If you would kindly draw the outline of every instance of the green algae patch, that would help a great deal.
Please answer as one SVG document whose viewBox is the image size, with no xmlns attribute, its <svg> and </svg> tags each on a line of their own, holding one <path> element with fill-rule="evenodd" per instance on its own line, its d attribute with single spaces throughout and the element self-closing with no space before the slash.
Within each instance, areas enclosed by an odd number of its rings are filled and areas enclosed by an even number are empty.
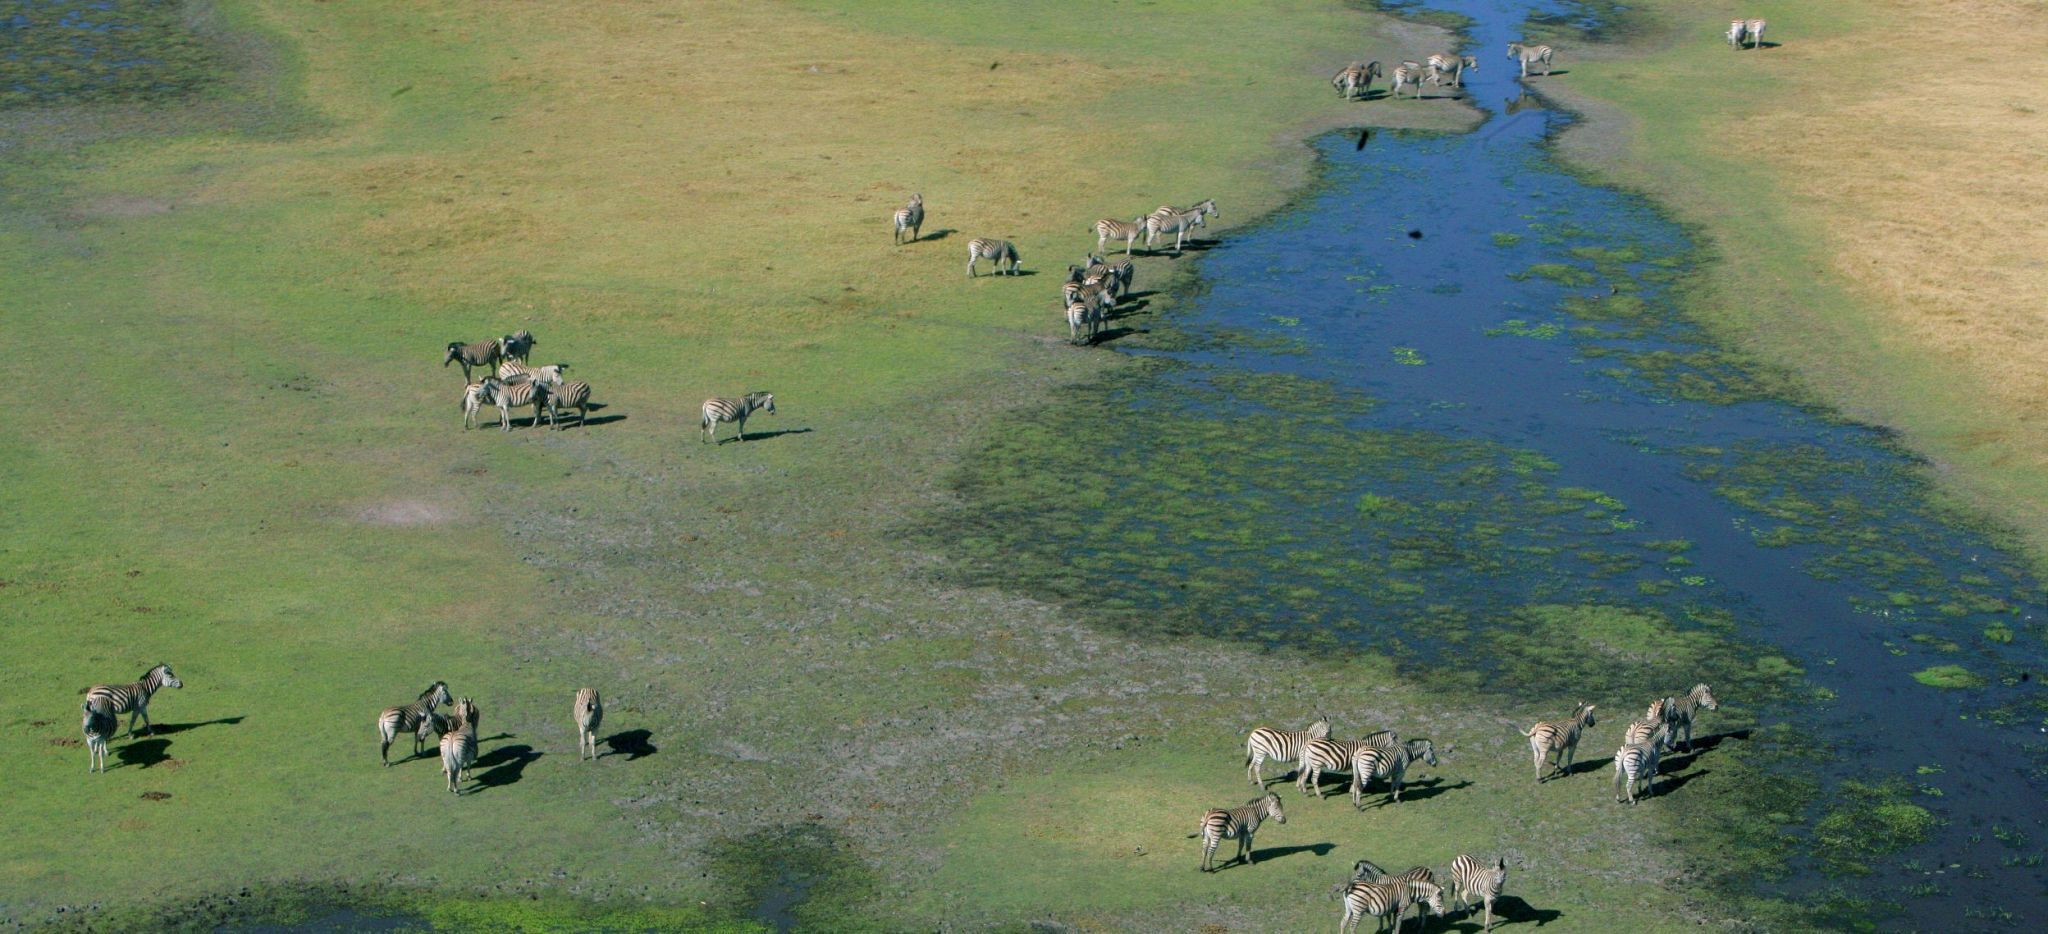
<svg viewBox="0 0 2048 934">
<path fill-rule="evenodd" d="M 84 2 L 9 3 L 9 16 L 0 19 L 0 88 L 0 109 L 120 102 L 159 102 L 187 95 L 219 82 L 228 67 L 223 58 L 186 20 L 182 4 L 147 0 L 103 0 Z"/>
<path fill-rule="evenodd" d="M 1579 288 L 1593 285 L 1600 280 L 1595 272 L 1576 265 L 1557 263 L 1538 263 L 1518 272 L 1510 273 L 1509 276 L 1516 281 L 1524 281 L 1533 278 L 1546 279 L 1567 287 Z"/>
<path fill-rule="evenodd" d="M 1982 687 L 1987 683 L 1985 679 L 1958 665 L 1948 664 L 1935 666 L 1914 673 L 1913 678 L 1920 683 L 1932 687 L 1946 689 L 1966 689 Z"/>
<path fill-rule="evenodd" d="M 1815 861 L 1825 870 L 1838 875 L 1867 875 L 1873 871 L 1869 861 L 1926 841 L 1940 821 L 1928 810 L 1910 801 L 1913 787 L 1901 778 L 1874 783 L 1846 781 L 1836 790 L 1830 810 L 1816 822 L 1811 839 Z"/>
</svg>

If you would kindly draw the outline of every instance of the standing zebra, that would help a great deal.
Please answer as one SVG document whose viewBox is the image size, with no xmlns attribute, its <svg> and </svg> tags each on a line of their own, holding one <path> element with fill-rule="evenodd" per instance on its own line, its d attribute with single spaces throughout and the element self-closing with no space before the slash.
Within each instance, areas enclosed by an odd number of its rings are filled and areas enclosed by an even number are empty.
<svg viewBox="0 0 2048 934">
<path fill-rule="evenodd" d="M 82 730 L 89 753 L 89 774 L 94 771 L 104 773 L 108 740 L 118 728 L 118 718 L 104 706 L 88 700 L 82 704 Z"/>
<path fill-rule="evenodd" d="M 1376 930 L 1392 918 L 1394 930 L 1398 933 L 1408 906 L 1419 903 L 1435 914 L 1443 914 L 1441 887 L 1431 881 L 1355 881 L 1348 884 L 1343 891 L 1344 913 L 1340 922 L 1339 934 L 1355 931 L 1360 921 L 1367 916 L 1376 918 Z M 1425 927 L 1428 914 L 1422 914 L 1421 919 Z"/>
<path fill-rule="evenodd" d="M 1682 729 L 1684 733 L 1684 751 L 1690 752 L 1692 747 L 1692 731 L 1694 720 L 1699 709 L 1718 710 L 1718 703 L 1707 685 L 1701 682 L 1683 696 L 1665 699 L 1667 724 L 1667 745 L 1677 749 L 1676 734 Z"/>
<path fill-rule="evenodd" d="M 1350 769 L 1359 752 L 1369 746 L 1385 747 L 1399 744 L 1398 735 L 1390 731 L 1380 731 L 1359 740 L 1345 741 L 1324 738 L 1311 740 L 1301 751 L 1296 772 L 1298 790 L 1305 794 L 1313 793 L 1319 800 L 1325 796 L 1321 788 L 1321 779 L 1323 771 L 1345 771 Z"/>
<path fill-rule="evenodd" d="M 562 409 L 574 409 L 578 416 L 578 428 L 586 424 L 591 395 L 591 386 L 584 380 L 570 380 L 552 386 L 547 390 L 545 399 L 549 414 L 549 423 L 557 429 L 562 427 L 560 413 Z"/>
<path fill-rule="evenodd" d="M 1746 20 L 1736 19 L 1731 21 L 1725 36 L 1726 40 L 1732 49 L 1739 50 L 1743 47 L 1746 31 Z"/>
<path fill-rule="evenodd" d="M 1462 73 L 1466 70 L 1479 70 L 1478 61 L 1472 55 L 1460 56 L 1449 53 L 1439 53 L 1430 55 L 1426 63 L 1441 85 L 1443 76 L 1450 76 L 1452 86 L 1462 88 Z"/>
<path fill-rule="evenodd" d="M 596 749 L 596 732 L 602 724 L 603 709 L 598 690 L 584 687 L 575 694 L 574 715 L 579 737 L 579 761 L 582 761 L 586 748 L 590 759 L 594 761 L 598 756 Z"/>
<path fill-rule="evenodd" d="M 1658 752 L 1655 743 L 1641 743 L 1622 746 L 1614 755 L 1616 799 L 1617 803 L 1636 804 L 1635 784 L 1639 781 L 1644 783 L 1644 797 L 1654 795 L 1654 780 L 1658 767 Z"/>
<path fill-rule="evenodd" d="M 1484 904 L 1484 920 L 1483 931 L 1490 931 L 1493 905 L 1501 894 L 1506 878 L 1505 858 L 1499 858 L 1490 866 L 1471 856 L 1461 854 L 1453 860 L 1450 869 L 1452 886 L 1458 906 L 1462 910 L 1475 900 Z"/>
<path fill-rule="evenodd" d="M 1764 19 L 1749 19 L 1744 24 L 1744 33 L 1751 49 L 1761 49 L 1762 36 L 1767 24 Z"/>
<path fill-rule="evenodd" d="M 1102 321 L 1102 316 L 1095 302 L 1077 299 L 1067 304 L 1065 315 L 1070 328 L 1070 343 L 1077 344 L 1081 343 L 1080 332 L 1082 328 L 1086 328 L 1088 335 L 1088 342 L 1092 344 L 1098 337 Z"/>
<path fill-rule="evenodd" d="M 94 685 L 87 691 L 85 699 L 87 704 L 104 708 L 110 717 L 124 713 L 130 713 L 127 735 L 132 738 L 136 735 L 134 729 L 136 718 L 140 717 L 145 729 L 154 733 L 146 710 L 152 694 L 163 687 L 182 688 L 182 683 L 174 674 L 168 664 L 159 664 L 149 669 L 137 682 L 120 685 Z"/>
<path fill-rule="evenodd" d="M 485 385 L 490 379 L 466 385 L 461 405 L 464 418 L 465 431 L 476 427 L 477 417 L 484 404 L 495 404 L 494 391 Z"/>
<path fill-rule="evenodd" d="M 435 711 L 437 707 L 450 701 L 450 695 L 445 682 L 435 681 L 410 704 L 385 709 L 380 713 L 377 724 L 381 744 L 380 757 L 387 768 L 391 765 L 387 755 L 389 747 L 400 732 L 412 732 L 415 737 L 414 758 L 423 755 L 426 736 L 439 725 Z"/>
<path fill-rule="evenodd" d="M 985 258 L 991 261 L 993 272 L 999 274 L 1004 273 L 1007 265 L 1007 274 L 1014 275 L 1018 273 L 1019 253 L 1010 241 L 987 238 L 975 238 L 968 243 L 969 258 L 967 269 L 971 279 L 976 275 L 976 264 L 978 260 Z"/>
<path fill-rule="evenodd" d="M 537 341 L 530 331 L 522 329 L 500 339 L 501 352 L 505 358 L 524 363 Z"/>
<path fill-rule="evenodd" d="M 1246 766 L 1248 779 L 1257 786 L 1264 787 L 1262 765 L 1268 758 L 1282 762 L 1298 760 L 1307 744 L 1312 740 L 1327 738 L 1331 727 L 1326 718 L 1319 714 L 1318 719 L 1305 730 L 1285 731 L 1262 726 L 1251 731 L 1246 740 Z"/>
<path fill-rule="evenodd" d="M 479 712 L 469 697 L 464 697 L 455 702 L 452 715 L 448 721 L 448 731 L 440 738 L 440 750 L 444 773 L 450 793 L 460 794 L 459 783 L 477 759 Z"/>
<path fill-rule="evenodd" d="M 1385 73 L 1381 62 L 1373 61 L 1362 66 L 1355 64 L 1339 74 L 1340 89 L 1347 100 L 1369 95 L 1374 81 L 1383 77 Z"/>
<path fill-rule="evenodd" d="M 1415 99 L 1420 99 L 1422 95 L 1422 83 L 1433 75 L 1416 62 L 1404 62 L 1392 72 L 1389 97 L 1398 98 L 1401 90 L 1404 86 L 1413 87 Z"/>
<path fill-rule="evenodd" d="M 1199 213 L 1205 216 L 1220 216 L 1214 199 L 1206 199 L 1184 209 L 1168 205 L 1162 205 L 1149 214 L 1148 217 L 1164 219 L 1177 214 Z"/>
<path fill-rule="evenodd" d="M 481 367 L 489 373 L 503 360 L 503 348 L 500 340 L 494 339 L 467 344 L 457 341 L 447 343 L 444 358 L 444 369 L 451 361 L 462 364 L 464 381 L 469 383 L 472 370 Z"/>
<path fill-rule="evenodd" d="M 1550 74 L 1555 50 L 1547 45 L 1531 45 L 1520 43 L 1509 43 L 1507 47 L 1507 57 L 1520 63 L 1521 77 L 1526 78 L 1529 74 L 1529 68 L 1532 62 L 1541 63 L 1545 77 Z"/>
<path fill-rule="evenodd" d="M 1188 231 L 1196 227 L 1205 227 L 1205 213 L 1199 210 L 1193 210 L 1186 212 L 1174 212 L 1164 216 L 1154 214 L 1146 218 L 1146 236 L 1148 251 L 1152 250 L 1158 237 L 1170 233 L 1176 236 L 1175 255 L 1180 254 Z"/>
<path fill-rule="evenodd" d="M 531 406 L 533 410 L 531 425 L 536 428 L 540 425 L 551 394 L 548 386 L 544 383 L 529 379 L 515 382 L 501 382 L 493 378 L 487 378 L 479 382 L 481 398 L 499 408 L 501 420 L 501 430 L 511 432 L 511 413 L 514 409 Z"/>
<path fill-rule="evenodd" d="M 1624 744 L 1650 743 L 1662 747 L 1667 746 L 1669 740 L 1668 721 L 1664 712 L 1663 700 L 1652 703 L 1650 711 L 1645 717 L 1631 721 L 1624 732 Z"/>
<path fill-rule="evenodd" d="M 1386 778 L 1390 784 L 1390 801 L 1398 803 L 1407 768 L 1415 761 L 1420 760 L 1433 767 L 1438 766 L 1438 759 L 1431 741 L 1427 739 L 1413 739 L 1404 743 L 1381 745 L 1369 745 L 1359 748 L 1351 761 L 1352 777 L 1351 793 L 1354 806 L 1359 806 L 1365 788 L 1376 778 Z"/>
<path fill-rule="evenodd" d="M 1538 782 L 1544 781 L 1543 765 L 1547 757 L 1554 753 L 1557 761 L 1560 775 L 1568 776 L 1578 743 L 1584 730 L 1597 724 L 1594 715 L 1595 705 L 1582 703 L 1575 708 L 1572 718 L 1566 721 L 1540 722 L 1527 731 L 1521 731 L 1529 740 Z"/>
<path fill-rule="evenodd" d="M 1135 268 L 1134 263 L 1129 259 L 1108 265 L 1113 285 L 1112 289 L 1115 298 L 1120 300 L 1128 295 L 1134 282 Z"/>
<path fill-rule="evenodd" d="M 910 233 L 910 242 L 916 242 L 919 237 L 919 231 L 925 216 L 921 193 L 913 195 L 905 207 L 897 209 L 893 214 L 894 236 L 895 242 L 899 244 L 903 243 L 902 236 L 907 229 Z"/>
<path fill-rule="evenodd" d="M 725 422 L 736 423 L 738 439 L 743 443 L 746 439 L 744 428 L 746 419 L 756 411 L 764 411 L 771 416 L 777 413 L 772 392 L 748 392 L 743 398 L 716 397 L 705 400 L 702 407 L 701 424 L 702 433 L 701 442 L 712 442 L 715 438 L 717 424 Z"/>
<path fill-rule="evenodd" d="M 1126 242 L 1126 254 L 1131 255 L 1136 239 L 1144 233 L 1144 218 L 1140 216 L 1127 223 L 1113 219 L 1105 218 L 1097 221 L 1094 228 L 1098 236 L 1098 250 L 1102 250 L 1107 241 L 1118 240 Z"/>
<path fill-rule="evenodd" d="M 1238 841 L 1238 852 L 1226 865 L 1241 858 L 1249 866 L 1254 860 L 1252 849 L 1253 835 L 1263 820 L 1269 819 L 1281 824 L 1286 823 L 1279 796 L 1274 793 L 1267 793 L 1263 797 L 1250 800 L 1246 805 L 1232 809 L 1211 809 L 1205 813 L 1197 833 L 1202 838 L 1203 850 L 1202 872 L 1214 871 L 1212 867 L 1213 855 L 1222 839 L 1234 839 Z"/>
</svg>

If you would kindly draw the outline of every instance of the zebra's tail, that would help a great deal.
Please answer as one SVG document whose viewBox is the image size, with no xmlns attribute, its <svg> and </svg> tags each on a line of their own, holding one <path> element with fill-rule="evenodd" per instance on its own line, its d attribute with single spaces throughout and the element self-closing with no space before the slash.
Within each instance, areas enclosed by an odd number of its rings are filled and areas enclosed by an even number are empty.
<svg viewBox="0 0 2048 934">
<path fill-rule="evenodd" d="M 1535 726 L 1525 731 L 1518 728 L 1516 728 L 1518 732 L 1526 738 L 1532 736 L 1535 730 Z"/>
</svg>

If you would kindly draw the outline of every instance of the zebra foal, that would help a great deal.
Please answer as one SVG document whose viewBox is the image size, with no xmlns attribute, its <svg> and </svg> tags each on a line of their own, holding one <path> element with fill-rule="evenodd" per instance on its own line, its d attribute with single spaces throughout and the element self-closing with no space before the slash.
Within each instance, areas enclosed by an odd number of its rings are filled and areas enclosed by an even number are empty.
<svg viewBox="0 0 2048 934">
<path fill-rule="evenodd" d="M 967 271 L 971 278 L 977 275 L 976 262 L 985 258 L 991 262 L 994 274 L 1017 275 L 1020 260 L 1018 251 L 1010 241 L 987 238 L 975 238 L 968 243 L 969 259 L 967 265 Z"/>
<path fill-rule="evenodd" d="M 564 427 L 560 415 L 562 409 L 574 409 L 578 417 L 578 428 L 585 426 L 591 398 L 591 386 L 584 380 L 569 380 L 551 385 L 545 396 L 550 424 L 557 429 Z"/>
<path fill-rule="evenodd" d="M 899 245 L 904 242 L 902 235 L 907 230 L 910 234 L 910 242 L 916 242 L 919 238 L 919 231 L 925 216 L 921 193 L 913 195 L 906 206 L 895 211 L 892 217 L 894 229 L 894 240 Z"/>
<path fill-rule="evenodd" d="M 1594 715 L 1595 705 L 1582 703 L 1575 708 L 1572 718 L 1566 721 L 1540 722 L 1527 731 L 1517 731 L 1528 737 L 1534 760 L 1537 782 L 1544 781 L 1543 765 L 1547 757 L 1555 755 L 1560 775 L 1568 776 L 1578 743 L 1584 730 L 1597 724 Z"/>
<path fill-rule="evenodd" d="M 1491 931 L 1493 904 L 1501 894 L 1506 878 L 1505 858 L 1498 858 L 1490 866 L 1469 855 L 1461 855 L 1453 860 L 1450 869 L 1452 886 L 1458 906 L 1462 911 L 1475 901 L 1484 903 L 1484 922 L 1482 931 Z"/>
<path fill-rule="evenodd" d="M 1288 731 L 1261 726 L 1251 731 L 1246 740 L 1246 768 L 1248 779 L 1254 786 L 1264 787 L 1262 768 L 1267 759 L 1284 762 L 1298 760 L 1309 741 L 1328 738 L 1330 725 L 1326 718 L 1319 714 L 1318 719 L 1304 730 Z"/>
<path fill-rule="evenodd" d="M 400 732 L 413 732 L 415 739 L 413 757 L 423 756 L 427 734 L 443 724 L 434 711 L 441 705 L 450 702 L 450 695 L 445 682 L 435 681 L 413 703 L 384 709 L 378 717 L 377 726 L 381 744 L 380 753 L 384 766 L 389 767 L 388 749 Z"/>
<path fill-rule="evenodd" d="M 148 715 L 147 707 L 152 695 L 163 687 L 182 688 L 182 683 L 174 674 L 169 665 L 160 663 L 152 667 L 136 682 L 118 685 L 102 684 L 93 686 L 86 692 L 85 701 L 88 705 L 103 707 L 111 718 L 127 712 L 130 717 L 126 734 L 132 739 L 135 735 L 135 723 L 137 716 L 141 718 L 144 728 L 154 734 Z"/>
<path fill-rule="evenodd" d="M 1422 83 L 1432 79 L 1433 74 L 1425 69 L 1419 62 L 1403 62 L 1394 69 L 1390 81 L 1391 85 L 1389 96 L 1398 99 L 1402 87 L 1413 87 L 1415 99 L 1422 99 Z"/>
<path fill-rule="evenodd" d="M 1516 43 L 1509 43 L 1507 47 L 1507 58 L 1519 61 L 1522 78 L 1528 78 L 1531 63 L 1541 63 L 1545 77 L 1550 74 L 1555 50 L 1548 45 Z"/>
<path fill-rule="evenodd" d="M 1253 864 L 1252 837 L 1264 819 L 1270 819 L 1279 824 L 1286 823 L 1279 796 L 1274 793 L 1266 793 L 1263 797 L 1252 799 L 1243 806 L 1232 809 L 1211 809 L 1206 812 L 1196 834 L 1189 836 L 1200 836 L 1203 844 L 1203 857 L 1201 871 L 1211 872 L 1214 853 L 1222 839 L 1234 839 L 1238 841 L 1238 853 L 1224 865 L 1242 859 L 1247 866 Z"/>
<path fill-rule="evenodd" d="M 586 748 L 591 761 L 598 757 L 596 749 L 596 732 L 602 724 L 603 708 L 597 689 L 584 687 L 575 694 L 574 715 L 579 737 L 579 761 L 583 760 Z"/>
<path fill-rule="evenodd" d="M 750 392 L 741 398 L 716 397 L 705 400 L 702 407 L 701 424 L 701 442 L 709 443 L 715 439 L 717 423 L 732 422 L 736 424 L 738 439 L 742 442 L 746 441 L 745 422 L 754 411 L 764 411 L 770 415 L 776 414 L 773 394 L 766 392 Z"/>
<path fill-rule="evenodd" d="M 82 731 L 89 753 L 89 774 L 94 771 L 104 773 L 107 748 L 109 739 L 118 728 L 118 718 L 104 706 L 88 700 L 82 704 Z"/>
</svg>

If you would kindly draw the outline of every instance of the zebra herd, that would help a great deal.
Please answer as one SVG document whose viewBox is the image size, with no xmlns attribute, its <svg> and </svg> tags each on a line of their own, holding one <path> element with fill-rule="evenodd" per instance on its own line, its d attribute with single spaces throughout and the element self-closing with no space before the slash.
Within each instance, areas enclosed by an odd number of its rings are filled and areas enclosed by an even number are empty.
<svg viewBox="0 0 2048 934">
<path fill-rule="evenodd" d="M 1387 782 L 1389 804 L 1398 802 L 1405 774 L 1418 761 L 1434 768 L 1439 762 L 1434 744 L 1427 738 L 1402 739 L 1394 730 L 1379 730 L 1352 741 L 1333 739 L 1329 719 L 1321 716 L 1304 730 L 1257 727 L 1246 736 L 1244 768 L 1247 780 L 1264 791 L 1269 781 L 1262 770 L 1268 761 L 1291 763 L 1297 791 L 1321 800 L 1323 772 L 1348 772 L 1353 806 L 1360 807 L 1362 794 L 1375 782 Z M 1505 858 L 1488 861 L 1462 854 L 1452 863 L 1447 886 L 1439 885 L 1431 868 L 1418 867 L 1392 877 L 1368 860 L 1358 861 L 1350 878 L 1331 890 L 1345 901 L 1340 933 L 1352 930 L 1364 918 L 1391 919 L 1397 931 L 1408 908 L 1415 905 L 1419 919 L 1446 913 L 1442 894 L 1452 892 L 1460 911 L 1475 903 L 1484 907 L 1485 929 L 1490 931 L 1494 904 L 1506 880 Z M 1644 716 L 1631 722 L 1614 757 L 1616 803 L 1636 804 L 1638 783 L 1651 796 L 1661 753 L 1669 748 L 1691 750 L 1693 726 L 1699 710 L 1718 710 L 1718 701 L 1704 682 L 1681 695 L 1653 699 Z M 1225 863 L 1253 864 L 1253 836 L 1264 822 L 1287 823 L 1280 795 L 1267 791 L 1236 808 L 1214 808 L 1205 812 L 1195 834 L 1202 843 L 1201 871 L 1215 872 L 1214 853 L 1224 839 L 1237 841 L 1237 853 Z M 1554 763 L 1557 776 L 1570 776 L 1576 750 L 1586 731 L 1597 724 L 1594 704 L 1581 702 L 1565 720 L 1539 722 L 1520 733 L 1529 740 L 1539 785 L 1547 780 L 1545 762 Z"/>
<path fill-rule="evenodd" d="M 466 430 L 476 427 L 481 408 L 488 405 L 498 408 L 501 431 L 511 431 L 511 411 L 530 406 L 533 410 L 532 426 L 540 426 L 544 417 L 553 427 L 562 428 L 561 414 L 564 409 L 576 411 L 579 427 L 586 423 L 591 401 L 591 386 L 583 380 L 566 378 L 567 363 L 533 366 L 526 359 L 536 341 L 530 331 L 522 330 L 502 337 L 473 343 L 450 342 L 446 345 L 443 364 L 458 363 L 462 366 L 465 388 L 460 405 Z M 471 383 L 472 371 L 481 367 L 487 375 Z"/>
<path fill-rule="evenodd" d="M 1368 96 L 1375 81 L 1386 76 L 1390 82 L 1389 97 L 1398 99 L 1403 88 L 1412 88 L 1414 98 L 1421 99 L 1423 85 L 1449 86 L 1461 89 L 1463 73 L 1480 67 L 1474 56 L 1445 52 L 1430 55 L 1422 61 L 1402 61 L 1390 75 L 1378 61 L 1364 63 L 1354 62 L 1336 73 L 1331 80 L 1332 85 L 1346 101 Z M 1507 58 L 1519 63 L 1521 77 L 1529 78 L 1531 65 L 1540 65 L 1544 76 L 1551 75 L 1556 50 L 1548 45 L 1512 41 L 1507 47 Z"/>
<path fill-rule="evenodd" d="M 1768 23 L 1762 19 L 1737 19 L 1731 21 L 1725 36 L 1730 47 L 1737 50 L 1747 47 L 1751 49 L 1758 49 L 1762 47 L 1762 35 Z"/>
</svg>

